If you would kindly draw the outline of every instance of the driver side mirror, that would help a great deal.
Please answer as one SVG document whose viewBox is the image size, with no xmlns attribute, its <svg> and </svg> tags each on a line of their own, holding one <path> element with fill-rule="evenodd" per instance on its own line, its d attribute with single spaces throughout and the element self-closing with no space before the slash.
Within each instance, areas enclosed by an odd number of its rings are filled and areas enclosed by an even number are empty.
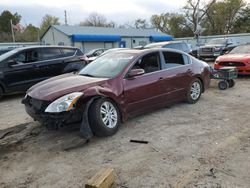
<svg viewBox="0 0 250 188">
<path fill-rule="evenodd" d="M 143 69 L 131 69 L 129 73 L 128 72 L 128 77 L 131 78 L 145 74 L 145 70 Z"/>
<path fill-rule="evenodd" d="M 10 59 L 12 60 L 7 61 L 7 63 L 9 67 L 14 67 L 12 66 L 17 64 L 17 61 L 14 59 Z"/>
</svg>

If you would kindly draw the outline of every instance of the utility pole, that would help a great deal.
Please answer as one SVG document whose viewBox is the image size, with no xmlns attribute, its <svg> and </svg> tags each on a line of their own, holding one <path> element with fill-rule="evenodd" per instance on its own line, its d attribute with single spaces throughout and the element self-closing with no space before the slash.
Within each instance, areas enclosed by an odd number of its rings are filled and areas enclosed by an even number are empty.
<svg viewBox="0 0 250 188">
<path fill-rule="evenodd" d="M 15 44 L 15 38 L 14 34 L 13 25 L 12 19 L 10 19 L 11 29 L 13 41 Z"/>
<path fill-rule="evenodd" d="M 66 10 L 64 10 L 65 22 L 66 27 L 68 25 L 67 22 L 67 14 Z"/>
</svg>

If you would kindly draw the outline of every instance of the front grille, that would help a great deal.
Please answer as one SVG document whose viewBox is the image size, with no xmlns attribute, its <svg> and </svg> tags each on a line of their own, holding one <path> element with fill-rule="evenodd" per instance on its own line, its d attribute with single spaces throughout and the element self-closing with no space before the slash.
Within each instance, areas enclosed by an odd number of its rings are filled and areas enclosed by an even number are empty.
<svg viewBox="0 0 250 188">
<path fill-rule="evenodd" d="M 236 67 L 234 66 L 239 67 L 240 66 L 241 67 L 246 65 L 242 62 L 220 62 L 219 65 L 222 66 L 232 66 Z"/>
<path fill-rule="evenodd" d="M 202 52 L 213 52 L 213 48 L 202 48 Z"/>
<path fill-rule="evenodd" d="M 37 111 L 44 111 L 47 107 L 49 104 L 49 102 L 40 100 L 33 98 L 32 98 L 29 96 L 27 96 L 25 100 L 26 100 L 25 103 L 29 106 Z"/>
</svg>

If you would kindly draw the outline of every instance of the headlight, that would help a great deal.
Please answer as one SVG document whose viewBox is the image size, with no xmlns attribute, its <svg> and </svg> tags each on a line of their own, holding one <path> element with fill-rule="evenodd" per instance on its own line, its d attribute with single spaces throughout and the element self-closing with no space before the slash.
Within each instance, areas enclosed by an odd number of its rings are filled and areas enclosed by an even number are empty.
<svg viewBox="0 0 250 188">
<path fill-rule="evenodd" d="M 71 110 L 78 100 L 84 93 L 80 92 L 76 92 L 69 94 L 59 98 L 53 102 L 46 108 L 45 112 L 52 113 L 57 113 L 65 111 L 67 111 Z"/>
<path fill-rule="evenodd" d="M 220 51 L 222 49 L 218 47 L 215 47 L 214 50 L 216 51 Z"/>
</svg>

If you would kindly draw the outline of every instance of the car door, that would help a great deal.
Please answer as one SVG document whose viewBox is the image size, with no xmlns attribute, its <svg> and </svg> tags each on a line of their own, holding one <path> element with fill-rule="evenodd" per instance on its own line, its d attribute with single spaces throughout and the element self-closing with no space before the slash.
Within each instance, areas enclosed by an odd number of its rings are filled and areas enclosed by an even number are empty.
<svg viewBox="0 0 250 188">
<path fill-rule="evenodd" d="M 145 69 L 145 74 L 131 78 L 125 77 L 123 81 L 126 110 L 129 115 L 130 116 L 138 114 L 147 110 L 149 110 L 160 105 L 162 98 L 162 93 L 163 91 L 161 85 L 161 78 L 158 73 L 161 71 L 160 58 L 159 52 L 154 52 L 156 53 L 151 53 L 143 56 L 133 65 L 131 69 Z"/>
<path fill-rule="evenodd" d="M 4 80 L 6 87 L 11 93 L 12 89 L 14 91 L 24 91 L 28 89 L 31 86 L 40 81 L 40 74 L 39 67 L 37 63 L 40 60 L 39 53 L 38 49 L 27 49 L 22 51 L 21 51 L 7 59 L 5 63 Z"/>
<path fill-rule="evenodd" d="M 45 48 L 41 48 L 41 54 L 42 64 L 40 67 L 40 71 L 44 73 L 44 78 L 48 78 L 62 74 L 66 63 L 67 63 L 60 49 L 61 48 L 47 47 Z"/>
<path fill-rule="evenodd" d="M 164 71 L 163 71 L 165 76 L 163 79 L 163 85 L 165 96 L 168 101 L 168 102 L 181 100 L 185 97 L 186 93 L 186 89 L 187 87 L 191 82 L 193 78 L 193 75 L 191 61 L 189 56 L 185 54 L 177 52 L 168 51 L 164 51 L 162 52 L 164 60 L 163 67 Z"/>
</svg>

